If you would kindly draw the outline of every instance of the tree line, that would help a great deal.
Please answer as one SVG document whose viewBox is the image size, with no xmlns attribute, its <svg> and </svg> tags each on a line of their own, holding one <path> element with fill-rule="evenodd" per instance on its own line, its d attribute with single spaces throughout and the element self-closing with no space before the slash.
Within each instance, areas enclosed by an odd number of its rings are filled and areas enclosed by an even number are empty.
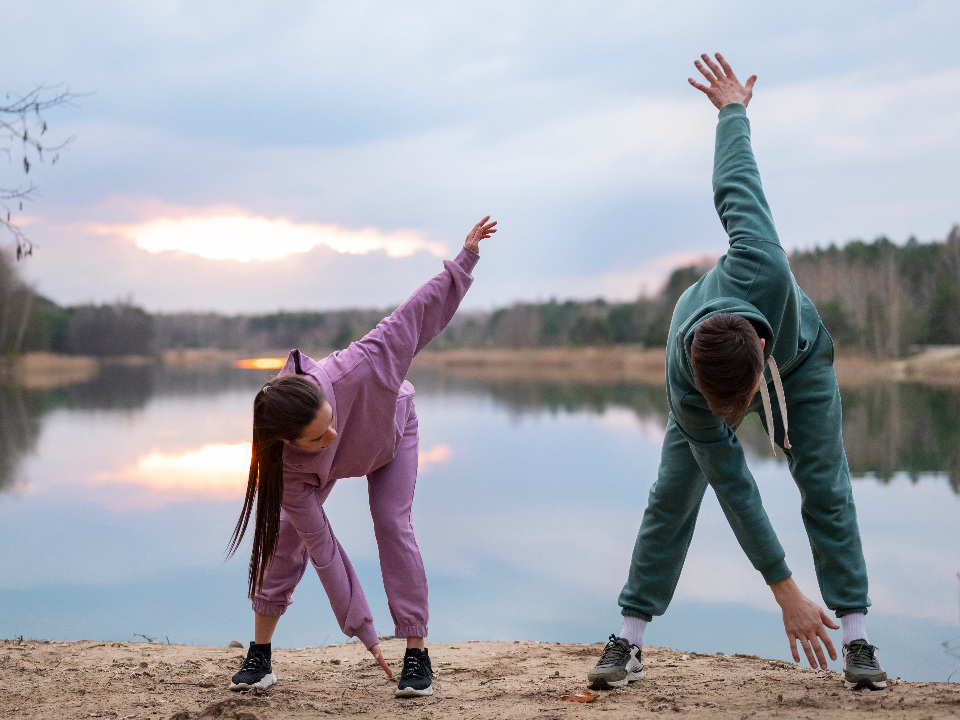
<svg viewBox="0 0 960 720">
<path fill-rule="evenodd" d="M 0 355 L 15 355 L 32 350 L 102 357 L 125 355 L 150 355 L 177 348 L 214 348 L 254 353 L 296 347 L 317 350 L 340 349 L 372 329 L 391 309 L 285 312 L 256 315 L 232 315 L 188 312 L 151 314 L 129 302 L 62 307 L 37 294 L 19 278 L 12 258 L 0 252 Z M 915 345 L 960 344 L 960 226 L 955 226 L 943 241 L 921 243 L 914 238 L 899 246 L 883 236 L 871 242 L 859 241 L 791 253 L 791 266 L 800 286 L 816 304 L 823 321 L 839 347 L 885 357 L 904 356 Z M 521 302 L 490 312 L 460 312 L 432 345 L 433 349 L 498 347 L 521 348 L 533 347 L 631 345 L 656 348 L 665 344 L 675 302 L 709 267 L 689 266 L 675 269 L 661 291 L 654 296 L 641 296 L 632 302 L 576 301 Z"/>
</svg>

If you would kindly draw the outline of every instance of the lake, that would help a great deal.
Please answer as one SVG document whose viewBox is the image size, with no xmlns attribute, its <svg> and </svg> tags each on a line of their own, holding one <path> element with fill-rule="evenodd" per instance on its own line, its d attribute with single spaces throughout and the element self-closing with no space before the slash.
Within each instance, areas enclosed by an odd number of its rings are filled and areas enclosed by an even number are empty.
<svg viewBox="0 0 960 720">
<path fill-rule="evenodd" d="M 223 367 L 200 371 L 111 366 L 90 382 L 45 391 L 0 387 L 0 637 L 120 640 L 139 639 L 220 645 L 252 639 L 252 613 L 245 594 L 249 542 L 226 564 L 223 553 L 241 506 L 249 455 L 251 400 L 268 372 Z M 430 584 L 432 641 L 480 639 L 600 643 L 621 628 L 617 600 L 656 467 L 667 413 L 663 388 L 634 383 L 597 385 L 477 380 L 421 371 L 413 373 L 421 434 L 421 466 L 415 505 L 416 526 Z M 911 680 L 944 681 L 960 667 L 960 391 L 910 384 L 844 389 L 844 431 L 871 585 L 868 631 L 888 674 Z M 676 596 L 666 615 L 649 624 L 646 643 L 690 651 L 790 658 L 778 606 L 738 546 L 712 491 L 708 491 Z M 800 588 L 820 602 L 811 555 L 799 514 L 799 495 L 782 458 L 773 459 L 755 416 L 740 430 L 751 468 Z M 340 480 L 326 506 L 332 525 L 360 576 L 381 634 L 392 633 L 363 480 Z M 274 638 L 279 647 L 301 647 L 344 642 L 318 580 L 309 570 Z"/>
</svg>

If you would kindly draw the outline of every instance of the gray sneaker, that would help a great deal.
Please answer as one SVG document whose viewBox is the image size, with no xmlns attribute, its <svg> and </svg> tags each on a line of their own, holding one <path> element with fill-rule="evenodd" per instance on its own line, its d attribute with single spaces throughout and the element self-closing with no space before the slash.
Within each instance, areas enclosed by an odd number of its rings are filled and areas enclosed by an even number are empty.
<svg viewBox="0 0 960 720">
<path fill-rule="evenodd" d="M 876 657 L 876 647 L 869 644 L 864 640 L 859 639 L 843 646 L 845 684 L 849 688 L 859 690 L 864 689 L 879 690 L 887 687 L 887 675 L 880 665 Z"/>
<path fill-rule="evenodd" d="M 589 687 L 596 690 L 625 686 L 644 677 L 643 666 L 640 659 L 641 649 L 635 645 L 630 644 L 627 640 L 611 634 L 600 659 L 588 675 Z"/>
</svg>

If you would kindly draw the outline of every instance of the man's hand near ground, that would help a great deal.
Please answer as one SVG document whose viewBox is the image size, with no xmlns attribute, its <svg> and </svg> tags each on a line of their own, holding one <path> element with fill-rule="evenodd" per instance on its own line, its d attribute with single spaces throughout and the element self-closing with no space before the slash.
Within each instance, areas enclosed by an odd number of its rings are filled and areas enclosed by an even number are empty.
<svg viewBox="0 0 960 720">
<path fill-rule="evenodd" d="M 720 53 L 715 54 L 719 66 L 706 54 L 700 55 L 707 68 L 698 59 L 694 64 L 710 84 L 709 88 L 688 77 L 690 84 L 705 94 L 718 109 L 732 103 L 738 103 L 747 106 L 751 100 L 753 87 L 757 79 L 756 75 L 751 76 L 743 86 L 738 79 L 730 66 Z"/>
<path fill-rule="evenodd" d="M 823 609 L 804 595 L 799 589 L 792 577 L 769 586 L 782 610 L 784 625 L 794 660 L 799 663 L 801 660 L 796 645 L 798 639 L 812 668 L 818 668 L 827 669 L 827 663 L 820 644 L 822 642 L 832 660 L 837 660 L 837 654 L 825 628 L 838 629 L 838 625 L 830 619 Z"/>
</svg>

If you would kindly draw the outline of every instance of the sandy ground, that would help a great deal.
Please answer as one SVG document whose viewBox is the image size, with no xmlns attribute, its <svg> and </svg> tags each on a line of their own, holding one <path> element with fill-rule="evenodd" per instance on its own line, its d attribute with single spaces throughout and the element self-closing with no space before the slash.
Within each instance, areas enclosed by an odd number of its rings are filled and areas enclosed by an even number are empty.
<svg viewBox="0 0 960 720">
<path fill-rule="evenodd" d="M 886 690 L 856 692 L 845 689 L 838 674 L 751 656 L 704 655 L 650 647 L 643 654 L 647 678 L 627 688 L 603 692 L 590 704 L 560 701 L 560 696 L 586 690 L 585 675 L 598 657 L 603 646 L 529 642 L 474 642 L 428 645 L 436 673 L 433 697 L 400 700 L 393 697 L 394 682 L 388 680 L 360 644 L 273 651 L 273 666 L 280 682 L 263 693 L 236 693 L 225 689 L 244 656 L 243 648 L 81 641 L 65 643 L 0 640 L 0 718 L 109 718 L 128 720 L 150 718 L 221 718 L 243 720 L 349 715 L 362 718 L 412 717 L 436 720 L 441 718 L 568 719 L 585 717 L 634 718 L 677 713 L 742 720 L 775 716 L 803 718 L 856 718 L 876 715 L 898 719 L 960 717 L 960 684 L 893 681 Z M 383 640 L 384 655 L 398 672 L 404 641 Z"/>
</svg>

